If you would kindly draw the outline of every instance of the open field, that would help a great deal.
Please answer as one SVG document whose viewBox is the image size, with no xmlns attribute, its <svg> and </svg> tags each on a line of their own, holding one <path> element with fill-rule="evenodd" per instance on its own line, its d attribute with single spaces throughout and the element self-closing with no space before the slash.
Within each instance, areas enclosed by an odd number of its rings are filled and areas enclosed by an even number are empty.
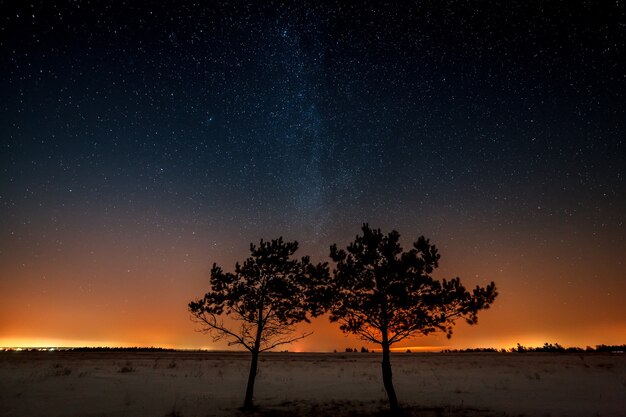
<svg viewBox="0 0 626 417">
<path fill-rule="evenodd" d="M 244 415 L 238 409 L 243 398 L 250 356 L 244 353 L 159 352 L 155 353 L 99 352 L 0 352 L 0 415 L 7 417 L 84 417 L 107 416 L 161 417 L 170 416 L 193 417 Z M 410 415 L 431 416 L 626 416 L 626 354 L 501 354 L 467 353 L 457 354 L 399 353 L 392 355 L 395 386 L 400 400 Z M 293 416 L 297 415 L 360 416 L 378 415 L 387 406 L 381 379 L 379 354 L 373 353 L 269 353 L 261 357 L 255 392 L 258 416 Z"/>
</svg>

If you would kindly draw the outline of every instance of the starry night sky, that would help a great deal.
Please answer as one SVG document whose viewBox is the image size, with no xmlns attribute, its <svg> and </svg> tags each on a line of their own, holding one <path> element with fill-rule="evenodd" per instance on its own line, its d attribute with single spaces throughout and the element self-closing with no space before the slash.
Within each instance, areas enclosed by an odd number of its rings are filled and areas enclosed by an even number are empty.
<svg viewBox="0 0 626 417">
<path fill-rule="evenodd" d="M 413 341 L 417 345 L 510 347 L 516 343 L 541 344 L 547 341 L 579 346 L 626 342 L 626 180 L 626 65 L 626 5 L 622 2 L 518 1 L 432 1 L 385 5 L 372 1 L 347 3 L 289 2 L 160 2 L 38 1 L 0 7 L 0 345 L 35 344 L 97 344 L 208 347 L 211 339 L 194 332 L 185 305 L 208 289 L 209 267 L 214 261 L 228 269 L 247 255 L 249 242 L 281 236 L 300 242 L 300 254 L 327 261 L 329 244 L 346 245 L 364 223 L 401 233 L 406 247 L 421 234 L 431 238 L 443 254 L 438 276 L 460 276 L 468 286 L 496 281 L 501 295 L 476 327 L 461 325 L 452 341 L 434 337 Z M 330 350 L 359 344 L 322 319 L 312 323 L 316 333 L 295 349 Z"/>
</svg>

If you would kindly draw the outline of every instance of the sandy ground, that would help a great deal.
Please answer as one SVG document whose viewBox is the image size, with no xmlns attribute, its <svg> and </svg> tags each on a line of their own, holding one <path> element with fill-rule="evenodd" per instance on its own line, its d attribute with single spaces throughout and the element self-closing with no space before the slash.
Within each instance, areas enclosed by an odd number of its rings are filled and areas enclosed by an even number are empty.
<svg viewBox="0 0 626 417">
<path fill-rule="evenodd" d="M 0 352 L 0 416 L 11 417 L 92 417 L 99 416 L 170 417 L 245 416 L 238 409 L 243 399 L 250 355 L 243 353 L 137 353 L 115 352 L 108 353 L 44 352 Z M 432 416 L 582 416 L 626 416 L 626 354 L 451 354 L 399 353 L 392 355 L 394 380 L 399 399 L 409 415 Z M 379 353 L 318 354 L 270 353 L 262 357 L 256 384 L 255 399 L 259 409 L 254 416 L 367 416 L 380 415 L 386 406 L 386 397 L 382 386 Z"/>
</svg>

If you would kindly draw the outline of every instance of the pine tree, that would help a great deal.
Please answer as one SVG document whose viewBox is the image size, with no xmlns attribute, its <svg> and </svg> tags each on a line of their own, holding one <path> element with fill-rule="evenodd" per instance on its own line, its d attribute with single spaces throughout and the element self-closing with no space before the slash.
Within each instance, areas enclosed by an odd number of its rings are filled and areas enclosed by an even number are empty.
<svg viewBox="0 0 626 417">
<path fill-rule="evenodd" d="M 463 287 L 459 278 L 439 281 L 430 276 L 440 259 L 437 248 L 422 236 L 413 244 L 413 248 L 405 252 L 399 243 L 400 234 L 395 230 L 385 235 L 378 229 L 372 229 L 364 223 L 361 234 L 343 251 L 332 245 L 330 256 L 337 263 L 326 291 L 334 295 L 330 318 L 332 322 L 338 322 L 343 332 L 356 334 L 366 341 L 381 345 L 383 383 L 388 396 L 390 408 L 394 411 L 398 409 L 398 402 L 393 384 L 390 357 L 390 346 L 407 338 L 442 331 L 450 338 L 455 320 L 463 319 L 470 324 L 477 324 L 477 312 L 490 307 L 497 295 L 494 283 L 468 291 Z"/>
<path fill-rule="evenodd" d="M 292 257 L 298 248 L 298 242 L 283 242 L 282 237 L 268 242 L 261 240 L 259 246 L 250 244 L 251 255 L 242 264 L 236 263 L 234 273 L 224 272 L 221 267 L 214 264 L 211 271 L 210 289 L 203 298 L 189 303 L 189 309 L 193 320 L 200 324 L 200 330 L 213 336 L 214 341 L 227 338 L 229 345 L 241 345 L 251 353 L 251 362 L 243 409 L 253 409 L 253 394 L 259 354 L 306 337 L 312 333 L 295 334 L 295 324 L 302 322 L 309 322 L 309 317 L 321 314 L 322 310 L 317 303 L 311 302 L 316 282 L 328 279 L 328 264 L 312 264 L 307 256 L 299 260 Z M 230 316 L 239 326 L 224 321 L 224 316 Z"/>
</svg>

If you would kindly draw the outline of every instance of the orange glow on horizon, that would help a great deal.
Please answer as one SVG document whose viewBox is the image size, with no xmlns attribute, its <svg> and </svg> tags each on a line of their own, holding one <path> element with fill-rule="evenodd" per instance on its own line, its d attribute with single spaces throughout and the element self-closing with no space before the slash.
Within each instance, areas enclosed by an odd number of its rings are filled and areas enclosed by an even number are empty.
<svg viewBox="0 0 626 417">
<path fill-rule="evenodd" d="M 445 349 L 450 348 L 447 346 L 404 346 L 402 347 L 392 347 L 389 349 L 393 352 L 404 352 L 408 350 L 412 352 L 438 352 Z M 379 351 L 381 349 L 374 349 L 375 351 Z"/>
<path fill-rule="evenodd" d="M 100 346 L 181 348 L 186 349 L 237 350 L 237 346 L 229 346 L 223 341 L 214 344 L 211 337 L 198 332 L 187 311 L 188 302 L 203 295 L 207 288 L 209 263 L 215 261 L 229 271 L 236 260 L 245 258 L 247 245 L 231 245 L 242 252 L 224 251 L 224 246 L 207 252 L 205 247 L 191 242 L 172 249 L 165 249 L 156 260 L 148 254 L 136 257 L 143 250 L 137 241 L 128 240 L 127 245 L 138 245 L 133 252 L 106 237 L 73 234 L 65 252 L 59 253 L 42 246 L 38 257 L 33 258 L 14 247 L 0 255 L 0 270 L 6 279 L 0 282 L 0 345 L 7 347 L 58 347 Z M 425 230 L 439 246 L 442 256 L 441 266 L 434 276 L 439 278 L 459 275 L 468 288 L 494 280 L 500 293 L 492 308 L 480 313 L 478 326 L 457 323 L 452 340 L 436 334 L 407 341 L 405 346 L 395 346 L 396 351 L 479 348 L 510 349 L 519 343 L 525 346 L 542 346 L 545 342 L 578 347 L 626 343 L 626 306 L 619 294 L 626 292 L 626 264 L 616 264 L 618 257 L 609 250 L 594 254 L 595 262 L 554 261 L 559 249 L 544 248 L 526 249 L 522 254 L 514 242 L 504 242 L 496 249 L 491 246 L 479 249 L 488 254 L 498 251 L 498 258 L 478 256 L 465 250 L 467 242 L 461 239 L 448 241 Z M 375 350 L 377 346 L 363 341 L 353 335 L 345 335 L 325 316 L 298 327 L 301 331 L 314 331 L 313 336 L 283 348 L 290 351 L 322 352 L 343 351 L 348 347 Z M 603 276 L 606 283 L 600 290 L 589 276 Z M 97 253 L 97 259 L 83 255 L 83 249 Z M 304 244 L 299 255 L 315 252 Z M 167 242 L 155 242 L 155 246 L 169 248 Z M 11 259 L 25 259 L 24 265 L 17 265 Z M 399 228 L 407 236 L 413 234 L 409 229 Z"/>
<path fill-rule="evenodd" d="M 246 351 L 241 346 L 229 346 L 222 344 L 194 344 L 182 344 L 160 343 L 156 340 L 152 343 L 115 340 L 89 340 L 54 338 L 39 338 L 5 337 L 0 340 L 0 348 L 67 348 L 90 347 L 130 348 L 134 347 L 145 348 L 151 347 L 169 349 L 219 351 Z M 390 350 L 399 354 L 409 350 L 414 353 L 419 352 L 440 352 L 447 349 L 493 348 L 499 350 L 503 349 L 508 350 L 516 347 L 518 343 L 526 347 L 540 347 L 547 343 L 558 343 L 565 347 L 577 347 L 584 348 L 588 346 L 594 347 L 600 344 L 621 344 L 625 342 L 613 341 L 601 341 L 591 344 L 574 344 L 562 343 L 554 337 L 541 337 L 534 335 L 528 335 L 502 342 L 495 343 L 475 341 L 469 345 L 452 344 L 444 345 L 412 345 L 392 346 Z M 344 343 L 332 349 L 315 349 L 316 344 L 311 345 L 301 341 L 276 350 L 277 351 L 285 350 L 294 353 L 318 352 L 322 353 L 336 351 L 340 354 L 347 347 L 359 349 L 366 346 L 371 352 L 380 352 L 381 349 L 379 345 L 365 343 L 355 338 L 343 337 Z"/>
<path fill-rule="evenodd" d="M 9 337 L 7 338 L 0 339 L 0 347 L 9 348 L 32 348 L 61 347 L 133 347 L 133 345 L 124 342 L 107 340 L 109 341 L 102 340 L 98 341 L 92 340 L 80 340 L 49 338 L 13 338 Z"/>
</svg>

